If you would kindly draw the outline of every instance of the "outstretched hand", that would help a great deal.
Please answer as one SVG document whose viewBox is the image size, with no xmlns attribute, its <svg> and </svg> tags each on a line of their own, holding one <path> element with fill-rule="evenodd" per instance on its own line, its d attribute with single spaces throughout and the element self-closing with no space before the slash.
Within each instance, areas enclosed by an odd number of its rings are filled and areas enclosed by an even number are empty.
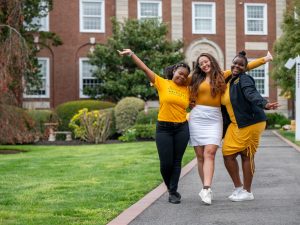
<svg viewBox="0 0 300 225">
<path fill-rule="evenodd" d="M 274 102 L 272 103 L 268 103 L 265 105 L 265 109 L 271 110 L 272 109 L 277 109 L 279 107 L 279 103 L 278 102 Z"/>
<path fill-rule="evenodd" d="M 269 51 L 268 51 L 267 55 L 264 57 L 265 61 L 265 62 L 269 62 L 273 60 L 273 57 Z"/>
<path fill-rule="evenodd" d="M 124 55 L 127 56 L 131 56 L 133 53 L 131 49 L 124 49 L 122 51 L 118 50 L 117 50 L 119 54 L 119 55 L 124 56 Z"/>
</svg>

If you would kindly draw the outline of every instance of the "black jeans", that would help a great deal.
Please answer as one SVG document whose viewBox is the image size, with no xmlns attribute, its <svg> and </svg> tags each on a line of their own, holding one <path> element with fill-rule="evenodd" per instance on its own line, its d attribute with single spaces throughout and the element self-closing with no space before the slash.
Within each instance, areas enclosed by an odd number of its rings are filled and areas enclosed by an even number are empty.
<svg viewBox="0 0 300 225">
<path fill-rule="evenodd" d="M 189 137 L 189 128 L 187 122 L 182 123 L 178 123 L 166 122 L 158 121 L 156 131 L 156 143 L 158 151 L 160 162 L 160 171 L 162 175 L 164 181 L 170 193 L 173 193 L 177 191 L 181 170 L 181 164 L 184 153 L 188 143 Z"/>
</svg>

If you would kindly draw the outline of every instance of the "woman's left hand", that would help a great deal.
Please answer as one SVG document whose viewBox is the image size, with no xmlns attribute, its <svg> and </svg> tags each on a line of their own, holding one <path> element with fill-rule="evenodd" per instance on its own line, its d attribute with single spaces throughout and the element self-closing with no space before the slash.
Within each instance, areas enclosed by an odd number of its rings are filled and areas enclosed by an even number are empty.
<svg viewBox="0 0 300 225">
<path fill-rule="evenodd" d="M 278 102 L 274 102 L 272 103 L 268 103 L 265 105 L 265 109 L 271 110 L 272 109 L 277 109 L 279 106 Z"/>
</svg>

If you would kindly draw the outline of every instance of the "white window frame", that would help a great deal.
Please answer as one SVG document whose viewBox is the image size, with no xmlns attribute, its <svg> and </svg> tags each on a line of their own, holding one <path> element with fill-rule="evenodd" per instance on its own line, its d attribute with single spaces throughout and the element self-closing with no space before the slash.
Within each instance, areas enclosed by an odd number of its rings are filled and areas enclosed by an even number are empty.
<svg viewBox="0 0 300 225">
<path fill-rule="evenodd" d="M 268 33 L 268 26 L 267 28 L 268 22 L 267 5 L 268 4 L 260 3 L 245 3 L 244 6 L 244 22 L 245 34 L 248 35 L 267 35 Z M 264 7 L 263 13 L 264 11 L 263 26 L 263 31 L 248 31 L 248 20 L 247 16 L 248 6 L 260 6 Z M 251 20 L 255 20 L 255 19 L 251 19 Z M 257 20 L 261 20 L 259 19 L 257 19 Z"/>
<path fill-rule="evenodd" d="M 258 69 L 262 67 L 264 67 L 264 88 L 265 92 L 264 94 L 260 94 L 264 97 L 269 97 L 269 63 L 265 63 L 267 64 L 264 64 L 254 69 L 252 69 L 253 70 Z M 255 60 L 253 59 L 248 59 L 249 62 Z M 248 73 L 252 71 L 251 70 L 246 73 L 250 74 Z M 257 80 L 255 79 L 257 78 L 253 77 L 255 81 Z"/>
<path fill-rule="evenodd" d="M 79 94 L 80 98 L 90 98 L 90 96 L 86 95 L 83 94 L 83 79 L 96 79 L 98 78 L 92 77 L 87 77 L 83 78 L 82 71 L 82 66 L 84 61 L 89 61 L 89 58 L 85 57 L 81 57 L 80 59 L 79 57 Z"/>
<path fill-rule="evenodd" d="M 214 2 L 192 2 L 192 33 L 195 34 L 216 34 L 216 3 Z M 196 5 L 211 5 L 212 7 L 212 18 L 209 18 L 199 17 L 199 19 L 211 19 L 212 23 L 212 26 L 210 31 L 198 30 L 197 31 L 195 25 L 196 27 L 195 19 L 196 21 L 195 14 L 195 9 Z"/>
<path fill-rule="evenodd" d="M 43 60 L 47 61 L 46 62 L 46 74 L 45 78 L 46 82 L 45 89 L 45 95 L 27 95 L 26 93 L 26 89 L 24 92 L 23 97 L 26 98 L 49 98 L 50 96 L 50 59 L 46 57 L 37 57 L 38 61 Z"/>
<path fill-rule="evenodd" d="M 80 5 L 79 9 L 80 13 L 80 23 L 79 21 L 80 28 L 80 32 L 85 33 L 105 33 L 105 1 L 103 0 L 78 0 L 80 1 Z M 101 23 L 101 29 L 84 29 L 83 16 L 84 18 L 83 11 L 83 6 L 84 2 L 91 2 L 100 3 L 102 4 L 101 11 L 101 15 L 97 17 L 102 18 Z M 95 17 L 97 16 L 92 16 Z"/>
<path fill-rule="evenodd" d="M 156 18 L 160 20 L 158 21 L 162 21 L 162 1 L 160 0 L 138 0 L 138 7 L 137 14 L 138 14 L 137 16 L 139 20 L 146 19 L 151 19 Z M 158 5 L 158 17 L 145 17 L 141 16 L 141 3 L 157 3 Z"/>
</svg>

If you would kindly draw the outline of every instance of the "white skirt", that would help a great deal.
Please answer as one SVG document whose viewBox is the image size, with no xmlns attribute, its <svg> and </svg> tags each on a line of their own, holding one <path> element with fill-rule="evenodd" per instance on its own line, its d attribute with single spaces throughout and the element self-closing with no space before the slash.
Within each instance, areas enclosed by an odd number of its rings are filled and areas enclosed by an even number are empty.
<svg viewBox="0 0 300 225">
<path fill-rule="evenodd" d="M 190 146 L 202 146 L 212 144 L 220 146 L 222 138 L 223 127 L 222 116 L 220 107 L 216 107 L 197 105 L 190 112 L 188 124 L 189 122 L 190 142 Z"/>
</svg>

